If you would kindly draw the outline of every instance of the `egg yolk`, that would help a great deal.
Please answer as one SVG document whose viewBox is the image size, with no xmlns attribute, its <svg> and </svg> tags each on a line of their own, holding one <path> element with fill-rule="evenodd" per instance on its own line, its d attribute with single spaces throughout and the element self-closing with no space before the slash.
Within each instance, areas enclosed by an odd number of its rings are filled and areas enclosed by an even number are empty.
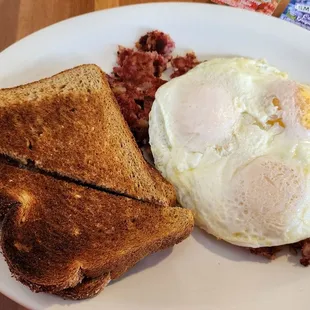
<svg viewBox="0 0 310 310">
<path fill-rule="evenodd" d="M 278 118 L 271 120 L 267 121 L 267 124 L 273 126 L 274 124 L 278 124 L 280 126 L 284 128 L 285 127 L 285 123 L 284 125 L 282 118 Z M 280 101 L 276 96 L 274 99 L 273 97 L 272 103 L 274 106 L 278 108 L 278 110 L 281 110 Z"/>
<path fill-rule="evenodd" d="M 298 103 L 300 107 L 301 111 L 301 122 L 303 126 L 307 129 L 310 129 L 310 86 L 308 87 L 305 85 L 298 87 Z"/>
</svg>

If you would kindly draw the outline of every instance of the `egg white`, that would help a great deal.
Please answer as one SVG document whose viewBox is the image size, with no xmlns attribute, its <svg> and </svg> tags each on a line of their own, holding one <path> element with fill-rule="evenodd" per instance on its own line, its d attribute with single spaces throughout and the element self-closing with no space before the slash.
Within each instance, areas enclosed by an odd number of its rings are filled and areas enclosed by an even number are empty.
<svg viewBox="0 0 310 310">
<path fill-rule="evenodd" d="M 219 238 L 240 246 L 254 247 L 271 246 L 292 243 L 310 237 L 310 184 L 309 180 L 310 162 L 310 140 L 309 131 L 301 119 L 305 119 L 305 106 L 310 96 L 310 87 L 299 84 L 289 79 L 287 75 L 263 61 L 243 58 L 212 59 L 199 65 L 184 75 L 174 79 L 165 84 L 158 90 L 150 115 L 150 143 L 156 166 L 162 173 L 176 188 L 178 199 L 181 205 L 194 211 L 197 225 Z"/>
</svg>

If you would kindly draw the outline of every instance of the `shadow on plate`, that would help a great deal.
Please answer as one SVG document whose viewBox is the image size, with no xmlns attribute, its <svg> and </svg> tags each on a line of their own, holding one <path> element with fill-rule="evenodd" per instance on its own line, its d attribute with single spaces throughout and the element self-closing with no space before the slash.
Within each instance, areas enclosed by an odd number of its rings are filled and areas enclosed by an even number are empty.
<svg viewBox="0 0 310 310">
<path fill-rule="evenodd" d="M 195 240 L 205 248 L 209 251 L 219 256 L 224 257 L 229 260 L 239 262 L 245 261 L 250 262 L 261 263 L 265 264 L 276 263 L 280 259 L 286 258 L 287 262 L 300 267 L 304 268 L 299 262 L 299 254 L 295 255 L 289 251 L 288 246 L 284 246 L 282 250 L 277 253 L 275 260 L 270 260 L 261 256 L 253 254 L 246 248 L 241 247 L 233 245 L 221 240 L 217 239 L 213 236 L 201 229 L 196 227 L 192 235 Z"/>
<path fill-rule="evenodd" d="M 167 249 L 166 249 L 148 256 L 147 257 L 140 261 L 132 268 L 122 276 L 119 278 L 111 282 L 110 285 L 112 285 L 115 283 L 140 272 L 153 267 L 157 265 L 165 259 L 172 253 L 173 249 L 174 248 L 169 248 Z"/>
</svg>

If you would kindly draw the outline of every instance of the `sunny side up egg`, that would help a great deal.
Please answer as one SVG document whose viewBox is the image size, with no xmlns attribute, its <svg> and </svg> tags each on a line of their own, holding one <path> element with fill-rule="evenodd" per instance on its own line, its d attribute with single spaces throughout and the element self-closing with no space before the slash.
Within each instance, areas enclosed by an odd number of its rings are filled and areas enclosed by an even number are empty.
<svg viewBox="0 0 310 310">
<path fill-rule="evenodd" d="M 263 61 L 241 58 L 229 58 L 225 59 L 215 59 L 202 63 L 184 75 L 170 81 L 159 88 L 150 115 L 150 143 L 156 166 L 167 179 L 175 186 L 180 204 L 194 211 L 196 224 L 218 238 L 239 246 L 254 247 L 270 246 L 293 243 L 310 237 L 310 86 L 300 84 L 289 79 L 287 75 Z"/>
</svg>

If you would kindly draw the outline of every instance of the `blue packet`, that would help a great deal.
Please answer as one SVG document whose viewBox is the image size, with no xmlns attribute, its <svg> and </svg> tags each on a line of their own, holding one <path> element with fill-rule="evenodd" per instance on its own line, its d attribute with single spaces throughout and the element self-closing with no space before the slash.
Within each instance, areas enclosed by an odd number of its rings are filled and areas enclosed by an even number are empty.
<svg viewBox="0 0 310 310">
<path fill-rule="evenodd" d="M 291 0 L 289 4 L 283 13 L 280 18 L 300 26 L 309 30 L 310 30 L 310 0 Z"/>
</svg>

